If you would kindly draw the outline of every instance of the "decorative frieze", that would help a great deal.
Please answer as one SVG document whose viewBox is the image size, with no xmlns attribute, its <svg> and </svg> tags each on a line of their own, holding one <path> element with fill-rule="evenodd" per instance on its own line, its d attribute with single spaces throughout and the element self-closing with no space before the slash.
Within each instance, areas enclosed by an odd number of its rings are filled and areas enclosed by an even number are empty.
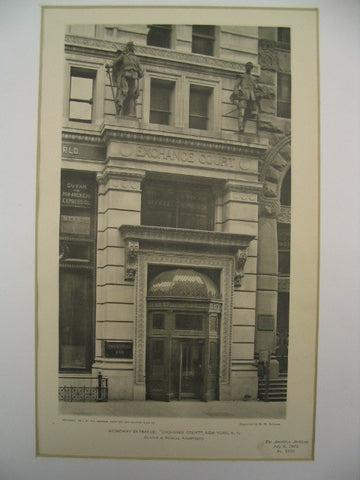
<svg viewBox="0 0 360 480">
<path fill-rule="evenodd" d="M 141 170 L 132 169 L 112 168 L 106 167 L 103 171 L 97 175 L 97 180 L 99 184 L 107 185 L 110 180 L 111 182 L 111 187 L 117 189 L 121 190 L 134 191 L 140 191 L 140 184 L 143 179 L 145 175 L 145 172 Z"/>
<path fill-rule="evenodd" d="M 63 142 L 72 142 L 73 147 L 79 143 L 85 144 L 88 143 L 105 146 L 110 140 L 118 140 L 122 142 L 129 142 L 130 148 L 143 144 L 155 145 L 158 147 L 162 146 L 166 148 L 174 147 L 184 150 L 205 150 L 209 152 L 219 154 L 229 154 L 256 157 L 262 156 L 268 146 L 267 142 L 249 144 L 219 140 L 215 140 L 211 138 L 196 139 L 182 135 L 176 134 L 164 134 L 161 132 L 154 134 L 147 133 L 144 131 L 138 131 L 128 130 L 123 126 L 119 128 L 107 125 L 99 135 L 90 135 L 79 132 L 71 132 L 63 131 L 62 136 Z M 77 146 L 77 154 L 81 148 Z M 207 160 L 204 159 L 205 165 Z"/>
<path fill-rule="evenodd" d="M 253 235 L 225 233 L 221 232 L 164 227 L 132 225 L 122 225 L 119 228 L 121 234 L 124 239 L 135 239 L 141 242 L 161 242 L 165 244 L 174 243 L 185 245 L 201 245 L 205 247 L 216 247 L 227 250 L 236 251 L 240 248 L 247 248 L 250 242 L 255 238 Z"/>
<path fill-rule="evenodd" d="M 183 52 L 150 46 L 136 45 L 136 50 L 137 56 L 150 59 L 153 61 L 162 61 L 167 64 L 171 63 L 173 65 L 181 63 L 193 69 L 215 69 L 222 73 L 221 71 L 228 73 L 245 73 L 245 65 L 241 63 L 217 58 L 212 56 L 203 55 Z M 82 53 L 87 55 L 92 54 L 99 57 L 108 58 L 113 57 L 115 48 L 123 50 L 126 44 L 122 44 L 95 38 L 82 37 L 77 35 L 65 35 L 65 48 L 68 53 Z M 259 66 L 254 66 L 254 75 L 259 75 L 260 71 Z"/>
</svg>

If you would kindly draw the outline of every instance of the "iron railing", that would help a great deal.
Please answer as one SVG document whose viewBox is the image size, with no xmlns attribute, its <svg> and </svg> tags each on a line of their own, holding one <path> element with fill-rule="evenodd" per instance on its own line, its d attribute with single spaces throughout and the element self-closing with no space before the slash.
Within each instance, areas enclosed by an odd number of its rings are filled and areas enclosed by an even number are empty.
<svg viewBox="0 0 360 480">
<path fill-rule="evenodd" d="M 59 401 L 70 402 L 108 402 L 108 378 L 99 373 L 96 377 L 87 377 L 86 380 L 97 380 L 97 386 L 72 386 L 74 385 L 66 386 L 59 386 L 58 391 L 58 397 Z M 80 377 L 66 377 L 67 379 L 72 378 L 78 379 Z"/>
</svg>

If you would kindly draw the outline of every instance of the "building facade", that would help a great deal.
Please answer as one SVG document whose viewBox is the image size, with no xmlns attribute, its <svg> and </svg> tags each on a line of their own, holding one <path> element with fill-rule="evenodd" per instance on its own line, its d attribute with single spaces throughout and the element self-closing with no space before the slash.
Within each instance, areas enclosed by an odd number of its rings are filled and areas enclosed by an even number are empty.
<svg viewBox="0 0 360 480">
<path fill-rule="evenodd" d="M 59 289 L 59 386 L 82 385 L 100 372 L 108 378 L 109 399 L 154 399 L 249 400 L 259 398 L 259 379 L 265 373 L 271 380 L 286 375 L 289 322 L 291 112 L 290 31 L 286 28 L 184 25 L 69 25 L 65 40 L 64 106 L 62 140 Z M 139 66 L 136 85 L 116 83 L 116 59 L 132 41 Z M 246 94 L 245 78 L 252 86 L 251 94 Z M 129 89 L 135 91 L 132 105 L 128 101 Z M 245 95 L 237 97 L 239 87 Z"/>
</svg>

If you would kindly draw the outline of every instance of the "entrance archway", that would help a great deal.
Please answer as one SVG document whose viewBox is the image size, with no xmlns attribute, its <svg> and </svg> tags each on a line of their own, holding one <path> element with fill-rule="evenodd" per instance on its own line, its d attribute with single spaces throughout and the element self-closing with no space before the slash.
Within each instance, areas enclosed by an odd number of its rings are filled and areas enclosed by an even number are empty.
<svg viewBox="0 0 360 480">
<path fill-rule="evenodd" d="M 219 291 L 213 280 L 203 273 L 190 269 L 179 268 L 161 272 L 150 282 L 147 299 L 147 344 L 146 367 L 146 397 L 150 399 L 167 400 L 200 399 L 205 401 L 217 399 L 219 394 L 219 338 L 221 315 L 221 299 Z"/>
</svg>

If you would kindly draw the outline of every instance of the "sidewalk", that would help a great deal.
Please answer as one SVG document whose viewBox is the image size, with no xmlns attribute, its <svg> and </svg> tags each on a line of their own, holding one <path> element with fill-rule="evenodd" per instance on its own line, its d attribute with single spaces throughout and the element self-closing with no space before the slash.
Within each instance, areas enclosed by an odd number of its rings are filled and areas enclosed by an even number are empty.
<svg viewBox="0 0 360 480">
<path fill-rule="evenodd" d="M 180 401 L 164 402 L 148 400 L 146 401 L 111 401 L 102 403 L 90 402 L 59 402 L 59 413 L 62 415 L 87 415 L 125 417 L 171 417 L 194 418 L 270 418 L 282 419 L 286 418 L 286 402 L 238 401 L 214 401 L 210 402 L 192 401 Z"/>
</svg>

